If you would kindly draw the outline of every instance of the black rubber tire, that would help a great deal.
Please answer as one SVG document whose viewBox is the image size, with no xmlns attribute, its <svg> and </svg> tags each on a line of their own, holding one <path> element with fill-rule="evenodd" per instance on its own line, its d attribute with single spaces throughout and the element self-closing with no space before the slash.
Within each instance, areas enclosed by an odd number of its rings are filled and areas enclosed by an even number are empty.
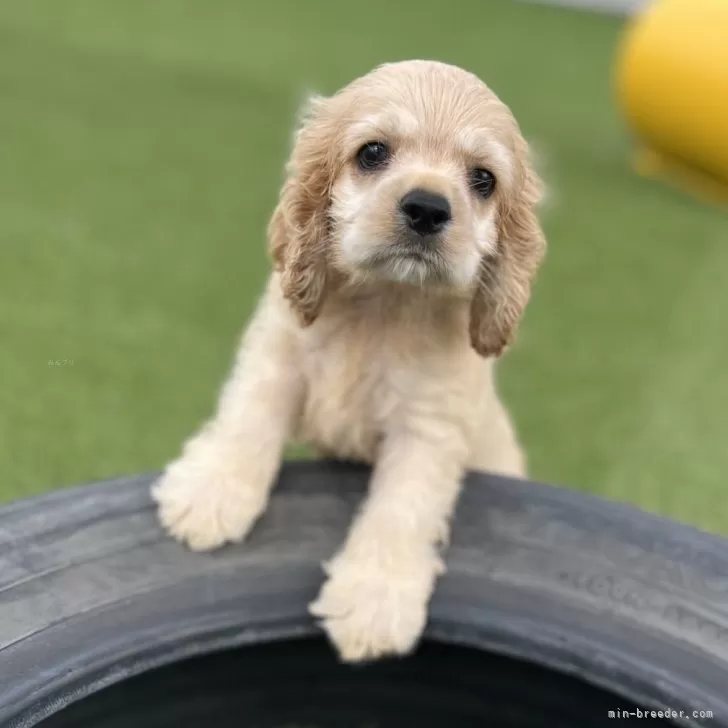
<svg viewBox="0 0 728 728">
<path fill-rule="evenodd" d="M 153 476 L 132 477 L 58 492 L 0 508 L 0 727 L 29 728 L 95 691 L 159 666 L 233 647 L 319 634 L 305 608 L 321 584 L 320 562 L 334 553 L 365 490 L 368 468 L 330 462 L 304 462 L 285 465 L 269 509 L 246 544 L 203 555 L 190 553 L 159 530 L 147 490 Z M 472 473 L 461 498 L 448 557 L 448 572 L 440 581 L 431 605 L 427 642 L 465 646 L 522 659 L 570 675 L 649 708 L 683 711 L 674 724 L 728 728 L 728 541 L 627 507 L 575 492 Z M 693 711 L 712 711 L 713 719 L 693 717 Z"/>
</svg>

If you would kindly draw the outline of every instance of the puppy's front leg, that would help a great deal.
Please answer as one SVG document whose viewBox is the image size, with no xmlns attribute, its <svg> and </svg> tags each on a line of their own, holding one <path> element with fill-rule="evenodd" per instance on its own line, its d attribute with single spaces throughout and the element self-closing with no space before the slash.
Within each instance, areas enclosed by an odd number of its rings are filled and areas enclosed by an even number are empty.
<svg viewBox="0 0 728 728">
<path fill-rule="evenodd" d="M 464 436 L 454 428 L 435 427 L 427 434 L 410 431 L 391 436 L 384 442 L 373 476 L 369 496 L 353 525 L 343 548 L 326 567 L 328 578 L 317 600 L 309 609 L 320 619 L 343 660 L 357 661 L 377 658 L 389 654 L 404 654 L 411 650 L 424 629 L 427 607 L 437 575 L 444 569 L 437 548 L 447 537 L 450 519 L 460 488 L 467 451 Z"/>
<path fill-rule="evenodd" d="M 268 299 L 264 299 L 243 339 L 233 371 L 223 390 L 215 417 L 187 442 L 179 459 L 171 463 L 151 492 L 158 504 L 160 521 L 172 535 L 196 550 L 206 550 L 243 539 L 265 507 L 280 465 L 283 448 L 292 431 L 302 400 L 303 383 L 297 371 L 293 336 L 284 316 Z"/>
</svg>

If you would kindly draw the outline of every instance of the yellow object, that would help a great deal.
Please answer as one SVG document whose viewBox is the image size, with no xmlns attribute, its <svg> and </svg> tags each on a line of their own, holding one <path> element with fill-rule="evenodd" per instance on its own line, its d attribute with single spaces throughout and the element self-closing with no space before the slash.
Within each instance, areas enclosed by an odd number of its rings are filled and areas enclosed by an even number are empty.
<svg viewBox="0 0 728 728">
<path fill-rule="evenodd" d="M 636 156 L 637 171 L 652 176 L 666 177 L 698 194 L 728 201 L 728 0 L 655 0 L 649 9 L 632 21 L 620 50 L 616 72 L 617 93 L 624 114 L 643 146 Z"/>
</svg>

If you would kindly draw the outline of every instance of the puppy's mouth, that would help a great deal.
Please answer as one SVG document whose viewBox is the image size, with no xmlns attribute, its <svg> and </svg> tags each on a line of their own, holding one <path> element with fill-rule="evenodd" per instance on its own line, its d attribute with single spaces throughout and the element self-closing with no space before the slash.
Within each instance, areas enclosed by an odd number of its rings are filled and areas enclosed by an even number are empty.
<svg viewBox="0 0 728 728">
<path fill-rule="evenodd" d="M 406 239 L 394 242 L 376 251 L 368 261 L 372 268 L 383 274 L 392 276 L 399 280 L 411 279 L 419 283 L 435 282 L 440 283 L 448 282 L 449 274 L 449 267 L 446 260 L 435 244 L 428 244 L 418 241 Z"/>
</svg>

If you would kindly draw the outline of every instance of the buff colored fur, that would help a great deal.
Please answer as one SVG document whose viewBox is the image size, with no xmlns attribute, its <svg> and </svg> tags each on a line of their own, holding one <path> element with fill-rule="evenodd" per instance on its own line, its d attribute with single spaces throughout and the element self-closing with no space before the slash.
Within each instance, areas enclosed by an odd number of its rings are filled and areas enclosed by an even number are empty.
<svg viewBox="0 0 728 728">
<path fill-rule="evenodd" d="M 535 213 L 541 185 L 528 164 L 527 147 L 510 112 L 480 80 L 460 69 L 435 62 L 413 61 L 382 66 L 328 99 L 315 99 L 298 134 L 280 200 L 269 225 L 270 251 L 276 267 L 246 334 L 214 417 L 190 440 L 153 489 L 162 523 L 175 537 L 200 551 L 243 540 L 266 506 L 286 442 L 295 438 L 311 444 L 324 455 L 366 460 L 374 465 L 369 495 L 351 527 L 346 543 L 325 567 L 328 578 L 312 607 L 344 660 L 355 661 L 411 651 L 424 627 L 427 605 L 442 564 L 439 556 L 466 467 L 523 476 L 526 465 L 514 429 L 494 387 L 494 362 L 513 337 L 530 294 L 530 286 L 546 247 Z M 437 267 L 389 256 L 400 231 L 396 200 L 417 185 L 448 196 L 454 216 L 442 238 Z M 364 175 L 355 166 L 356 149 L 371 139 L 386 141 L 396 152 L 386 170 Z M 498 178 L 495 196 L 486 201 L 477 199 L 467 182 L 467 168 L 486 165 Z"/>
</svg>

